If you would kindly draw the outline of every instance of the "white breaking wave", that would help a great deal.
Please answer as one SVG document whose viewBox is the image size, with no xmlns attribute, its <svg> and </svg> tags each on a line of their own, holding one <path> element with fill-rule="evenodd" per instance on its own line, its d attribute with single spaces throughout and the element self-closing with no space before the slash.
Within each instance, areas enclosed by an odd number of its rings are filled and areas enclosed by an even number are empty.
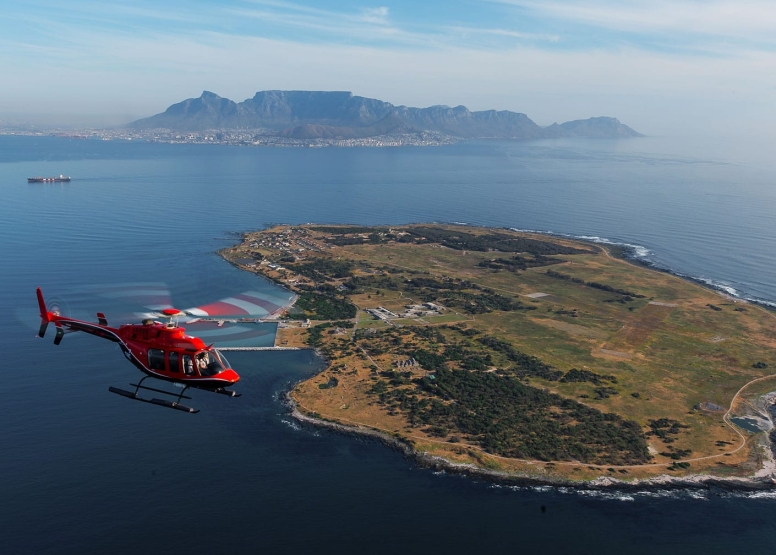
<svg viewBox="0 0 776 555">
<path fill-rule="evenodd" d="M 692 277 L 692 278 L 705 284 L 713 288 L 724 292 L 728 294 L 737 298 L 741 298 L 740 292 L 729 284 L 724 282 L 719 282 L 708 278 L 700 277 Z"/>
<path fill-rule="evenodd" d="M 776 302 L 769 301 L 758 298 L 752 297 L 745 297 L 746 300 L 753 302 L 771 307 L 776 308 Z"/>
<path fill-rule="evenodd" d="M 746 497 L 752 499 L 776 499 L 776 491 L 762 491 L 760 492 L 751 493 L 745 496 Z"/>
<path fill-rule="evenodd" d="M 516 486 L 492 484 L 488 488 L 499 489 L 507 489 L 516 492 L 527 491 L 542 493 L 553 493 L 571 495 L 608 501 L 631 502 L 643 499 L 681 499 L 699 501 L 707 501 L 713 498 L 735 498 L 776 500 L 776 490 L 752 491 L 718 490 L 685 488 L 672 489 L 648 489 L 633 491 L 618 490 L 616 486 L 611 489 L 587 489 L 580 487 L 540 485 L 534 486 Z"/>
<path fill-rule="evenodd" d="M 644 260 L 648 259 L 652 253 L 648 248 L 641 245 L 613 240 L 599 236 L 577 235 L 547 231 L 516 228 L 512 227 L 511 231 L 539 234 L 586 241 L 594 243 L 624 247 L 630 250 L 632 258 Z M 647 263 L 682 278 L 702 283 L 711 288 L 722 292 L 733 297 L 765 306 L 776 308 L 776 302 L 743 294 L 728 282 L 718 281 L 708 278 L 689 275 L 678 272 L 649 260 Z"/>
<path fill-rule="evenodd" d="M 640 245 L 622 242 L 613 241 L 609 239 L 596 236 L 569 236 L 589 241 L 595 243 L 626 247 L 632 250 L 634 257 L 639 258 L 647 258 L 651 251 L 645 247 Z"/>
<path fill-rule="evenodd" d="M 768 300 L 758 297 L 744 294 L 733 286 L 726 282 L 718 281 L 709 278 L 692 276 L 676 272 L 671 272 L 680 277 L 702 283 L 713 289 L 724 292 L 726 294 L 739 299 L 756 304 L 776 308 L 776 302 Z"/>
<path fill-rule="evenodd" d="M 641 245 L 612 240 L 604 237 L 596 236 L 578 235 L 548 231 L 544 231 L 515 228 L 509 228 L 510 230 L 518 232 L 523 232 L 548 235 L 553 236 L 586 241 L 594 243 L 625 247 L 631 250 L 635 258 L 647 258 L 651 253 L 649 249 Z"/>
<path fill-rule="evenodd" d="M 302 427 L 297 423 L 293 421 L 284 419 L 281 419 L 281 422 L 286 425 L 292 429 L 296 431 L 301 431 Z"/>
</svg>

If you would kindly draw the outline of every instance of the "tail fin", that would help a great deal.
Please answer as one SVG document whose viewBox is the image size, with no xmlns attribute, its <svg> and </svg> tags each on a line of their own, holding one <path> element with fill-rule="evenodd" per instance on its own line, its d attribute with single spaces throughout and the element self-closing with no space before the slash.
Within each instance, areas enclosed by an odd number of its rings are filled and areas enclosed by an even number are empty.
<svg viewBox="0 0 776 555">
<path fill-rule="evenodd" d="M 40 338 L 44 337 L 48 324 L 51 320 L 50 315 L 46 307 L 45 301 L 40 286 L 37 289 L 37 296 L 40 312 L 41 320 L 41 324 L 38 335 Z"/>
</svg>

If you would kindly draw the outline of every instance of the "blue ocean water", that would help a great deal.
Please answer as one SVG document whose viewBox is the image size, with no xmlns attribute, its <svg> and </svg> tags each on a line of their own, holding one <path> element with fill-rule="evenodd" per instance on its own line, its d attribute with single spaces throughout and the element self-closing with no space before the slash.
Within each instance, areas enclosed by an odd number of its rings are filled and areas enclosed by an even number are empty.
<svg viewBox="0 0 776 555">
<path fill-rule="evenodd" d="M 246 290 L 283 291 L 223 262 L 214 251 L 235 241 L 234 233 L 280 222 L 387 224 L 440 221 L 520 228 L 591 237 L 636 245 L 646 259 L 686 275 L 705 279 L 743 297 L 776 303 L 774 219 L 776 212 L 776 169 L 766 154 L 723 143 L 693 143 L 657 138 L 627 141 L 482 142 L 435 148 L 359 149 L 279 149 L 110 142 L 43 137 L 0 137 L 0 188 L 2 192 L 0 302 L 6 316 L 0 324 L 5 363 L 0 416 L 0 553 L 271 552 L 468 552 L 500 549 L 554 553 L 727 553 L 744 545 L 752 552 L 762 552 L 776 541 L 774 501 L 770 494 L 743 496 L 726 492 L 657 492 L 596 494 L 553 489 L 511 489 L 424 470 L 378 443 L 300 427 L 289 419 L 280 399 L 292 383 L 317 371 L 322 363 L 310 353 L 232 353 L 229 359 L 243 377 L 239 400 L 195 393 L 196 417 L 130 401 L 107 393 L 108 386 L 126 384 L 138 375 L 111 343 L 73 334 L 58 347 L 36 338 L 35 287 L 79 317 L 109 310 L 93 290 L 106 284 L 165 283 L 178 307 L 194 306 Z M 73 175 L 71 184 L 26 184 L 28 175 Z"/>
</svg>

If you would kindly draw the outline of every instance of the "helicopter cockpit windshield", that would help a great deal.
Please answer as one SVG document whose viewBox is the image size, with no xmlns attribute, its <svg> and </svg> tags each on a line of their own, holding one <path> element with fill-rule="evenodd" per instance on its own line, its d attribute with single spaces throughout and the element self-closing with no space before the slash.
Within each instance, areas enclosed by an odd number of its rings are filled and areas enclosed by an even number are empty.
<svg viewBox="0 0 776 555">
<path fill-rule="evenodd" d="M 233 368 L 232 367 L 225 356 L 224 355 L 222 351 L 218 350 L 214 350 L 217 354 L 218 357 L 226 370 L 227 369 Z"/>
<path fill-rule="evenodd" d="M 224 370 L 224 366 L 215 351 L 202 351 L 196 355 L 196 361 L 197 367 L 201 376 L 212 376 Z"/>
</svg>

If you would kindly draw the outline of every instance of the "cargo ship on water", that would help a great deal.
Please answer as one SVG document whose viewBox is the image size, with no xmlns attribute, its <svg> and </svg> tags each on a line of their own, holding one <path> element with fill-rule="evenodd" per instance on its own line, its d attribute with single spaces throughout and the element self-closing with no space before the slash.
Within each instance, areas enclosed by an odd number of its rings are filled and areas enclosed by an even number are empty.
<svg viewBox="0 0 776 555">
<path fill-rule="evenodd" d="M 53 177 L 33 177 L 27 178 L 28 183 L 55 182 L 70 182 L 72 177 L 61 175 Z"/>
</svg>

